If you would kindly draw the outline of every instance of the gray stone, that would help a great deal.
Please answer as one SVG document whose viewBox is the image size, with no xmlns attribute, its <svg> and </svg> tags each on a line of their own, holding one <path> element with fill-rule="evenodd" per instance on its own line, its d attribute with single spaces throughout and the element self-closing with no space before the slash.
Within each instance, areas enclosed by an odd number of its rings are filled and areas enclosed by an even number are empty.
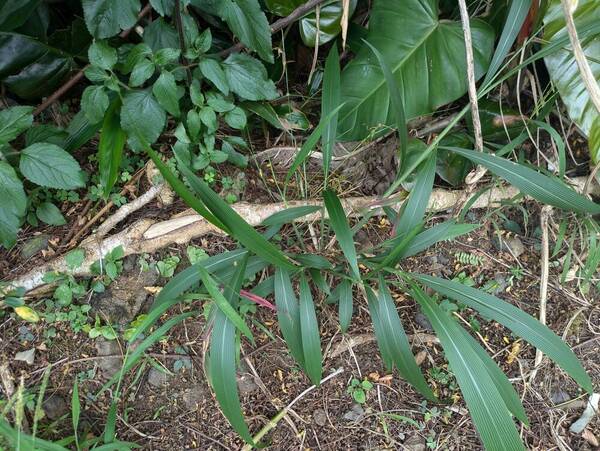
<svg viewBox="0 0 600 451">
<path fill-rule="evenodd" d="M 42 406 L 44 412 L 47 418 L 53 421 L 58 419 L 69 412 L 69 408 L 66 401 L 60 395 L 53 394 L 43 401 Z"/>
<path fill-rule="evenodd" d="M 364 410 L 361 405 L 354 403 L 356 404 L 353 404 L 350 410 L 346 412 L 343 416 L 343 419 L 347 421 L 353 421 L 351 422 L 358 421 L 364 414 Z"/>
<path fill-rule="evenodd" d="M 203 386 L 198 385 L 188 389 L 183 392 L 181 399 L 186 408 L 191 410 L 197 408 L 200 403 L 204 399 L 208 397 L 210 400 L 210 395 Z"/>
<path fill-rule="evenodd" d="M 430 332 L 434 330 L 429 320 L 423 313 L 419 312 L 415 315 L 415 321 L 419 326 L 425 330 Z"/>
<path fill-rule="evenodd" d="M 403 444 L 405 450 L 410 451 L 426 451 L 426 442 L 424 438 L 419 435 L 411 435 Z"/>
<path fill-rule="evenodd" d="M 326 412 L 322 409 L 316 409 L 313 413 L 312 417 L 315 424 L 322 427 L 326 425 L 327 421 L 327 416 Z"/>
<path fill-rule="evenodd" d="M 115 324 L 125 324 L 131 322 L 140 311 L 149 294 L 144 288 L 145 287 L 154 285 L 158 278 L 158 274 L 152 270 L 139 273 L 135 273 L 128 275 L 122 275 L 117 278 L 104 293 L 100 293 L 92 298 L 91 303 L 93 313 L 98 314 L 103 318 L 107 318 L 110 323 Z"/>
<path fill-rule="evenodd" d="M 550 398 L 553 404 L 561 404 L 566 402 L 570 400 L 572 398 L 571 397 L 568 393 L 561 389 L 559 389 L 554 391 L 550 394 Z"/>
<path fill-rule="evenodd" d="M 121 349 L 116 340 L 107 340 L 100 338 L 96 340 L 95 345 L 98 356 L 103 358 L 97 360 L 97 364 L 101 372 L 103 377 L 107 378 L 111 377 L 121 370 L 123 358 L 118 356 L 121 355 Z"/>
<path fill-rule="evenodd" d="M 42 234 L 33 237 L 27 241 L 23 245 L 21 249 L 21 254 L 24 259 L 29 259 L 35 255 L 43 249 L 47 248 L 50 237 L 50 235 L 46 234 Z"/>
<path fill-rule="evenodd" d="M 149 370 L 148 374 L 147 381 L 152 387 L 162 388 L 168 385 L 171 376 L 164 372 L 153 367 Z"/>
<path fill-rule="evenodd" d="M 258 390 L 259 388 L 255 382 L 253 376 L 247 373 L 244 373 L 237 376 L 237 383 L 239 391 L 242 396 L 248 395 Z"/>
<path fill-rule="evenodd" d="M 503 252 L 507 252 L 511 254 L 516 258 L 525 252 L 525 248 L 521 240 L 516 236 L 507 237 L 501 236 L 494 234 L 492 238 L 492 243 L 494 247 L 498 250 Z"/>
</svg>

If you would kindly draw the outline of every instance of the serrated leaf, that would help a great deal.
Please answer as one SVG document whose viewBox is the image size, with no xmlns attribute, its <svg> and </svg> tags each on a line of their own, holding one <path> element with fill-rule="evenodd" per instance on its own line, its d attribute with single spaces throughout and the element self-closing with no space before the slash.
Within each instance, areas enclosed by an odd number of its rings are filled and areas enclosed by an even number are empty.
<svg viewBox="0 0 600 451">
<path fill-rule="evenodd" d="M 223 67 L 229 86 L 230 90 L 243 99 L 256 101 L 261 100 L 273 100 L 279 96 L 274 83 L 268 78 L 266 70 L 260 61 L 248 55 L 240 53 L 236 53 L 229 56 L 223 63 Z"/>
<path fill-rule="evenodd" d="M 331 226 L 342 251 L 347 260 L 352 272 L 352 276 L 356 281 L 360 280 L 360 269 L 359 271 L 357 256 L 351 231 L 342 205 L 336 194 L 332 190 L 327 190 L 323 192 L 324 203 L 328 213 Z"/>
<path fill-rule="evenodd" d="M 304 367 L 304 354 L 302 344 L 302 335 L 301 331 L 299 306 L 291 282 L 289 272 L 285 269 L 277 267 L 275 270 L 274 283 L 275 301 L 277 309 L 277 316 L 279 325 L 284 339 L 292 355 L 299 365 Z"/>
<path fill-rule="evenodd" d="M 219 62 L 213 59 L 209 58 L 204 58 L 200 61 L 198 66 L 202 75 L 206 78 L 220 91 L 225 95 L 229 95 L 229 86 L 226 75 L 224 71 Z"/>
<path fill-rule="evenodd" d="M 12 167 L 6 162 L 0 160 L 0 242 L 6 248 L 12 247 L 16 241 L 17 233 L 21 222 L 21 218 L 25 215 L 27 203 L 27 198 L 23 188 L 23 184 Z"/>
<path fill-rule="evenodd" d="M 226 112 L 224 116 L 225 122 L 231 127 L 235 129 L 240 130 L 246 127 L 247 120 L 245 112 L 240 107 L 236 107 L 230 111 Z"/>
<path fill-rule="evenodd" d="M 492 295 L 460 283 L 422 274 L 411 274 L 412 277 L 443 295 L 456 300 L 478 311 L 483 315 L 504 325 L 514 333 L 538 348 L 553 360 L 587 391 L 592 392 L 593 388 L 590 378 L 574 354 L 564 342 L 546 326 L 518 308 Z"/>
<path fill-rule="evenodd" d="M 169 71 L 163 71 L 154 84 L 152 90 L 154 95 L 162 107 L 173 116 L 177 117 L 180 115 L 179 100 L 177 89 L 177 85 L 174 76 Z"/>
<path fill-rule="evenodd" d="M 142 58 L 136 63 L 131 72 L 129 80 L 129 85 L 133 87 L 137 87 L 141 86 L 154 74 L 155 70 L 155 64 L 147 58 Z"/>
<path fill-rule="evenodd" d="M 21 152 L 20 163 L 19 167 L 23 175 L 29 180 L 41 186 L 60 189 L 73 189 L 81 187 L 85 185 L 85 180 L 78 162 L 68 153 L 56 145 L 47 143 L 36 143 L 26 148 Z"/>
<path fill-rule="evenodd" d="M 142 144 L 139 140 L 138 135 L 148 143 L 151 144 L 155 142 L 163 131 L 166 121 L 166 115 L 164 110 L 156 100 L 149 89 L 139 91 L 131 91 L 126 93 L 124 97 L 120 115 L 122 129 L 127 133 L 129 142 L 134 149 L 138 150 L 143 148 Z"/>
<path fill-rule="evenodd" d="M 528 195 L 544 203 L 569 211 L 595 214 L 600 213 L 600 205 L 593 202 L 562 184 L 557 179 L 546 176 L 525 166 L 497 156 L 475 151 L 451 147 L 447 147 L 447 149 L 489 169 L 493 173 L 518 188 L 523 194 Z"/>
<path fill-rule="evenodd" d="M 88 59 L 91 64 L 105 70 L 110 70 L 117 62 L 117 51 L 104 41 L 99 41 L 95 40 L 88 49 Z"/>
<path fill-rule="evenodd" d="M 90 123 L 96 124 L 102 121 L 105 113 L 109 106 L 109 98 L 103 85 L 101 86 L 96 85 L 92 86 L 88 86 L 82 94 L 80 106 Z"/>
<path fill-rule="evenodd" d="M 15 139 L 20 134 L 32 126 L 33 118 L 33 107 L 27 106 L 17 106 L 0 110 L 0 144 L 5 144 Z"/>
<path fill-rule="evenodd" d="M 450 318 L 448 314 L 438 307 L 436 303 L 419 290 L 415 289 L 413 294 L 431 323 L 439 338 L 451 367 L 463 394 L 472 418 L 486 449 L 513 451 L 525 449 L 518 434 L 509 411 L 493 380 L 490 376 L 484 364 L 459 330 L 460 326 Z"/>
<path fill-rule="evenodd" d="M 126 29 L 133 27 L 137 20 L 137 16 L 140 9 L 140 4 L 139 0 L 82 0 L 83 11 L 86 24 L 88 29 L 93 36 L 100 39 L 111 37 Z"/>
<path fill-rule="evenodd" d="M 299 310 L 302 346 L 304 358 L 304 366 L 307 373 L 313 384 L 319 385 L 322 377 L 322 361 L 321 346 L 319 328 L 312 296 L 309 286 L 304 275 L 300 274 L 300 293 Z"/>
<path fill-rule="evenodd" d="M 103 194 L 106 199 L 109 195 L 118 177 L 122 156 L 122 154 L 126 139 L 126 135 L 121 127 L 120 122 L 119 110 L 121 106 L 121 99 L 116 99 L 111 105 L 105 116 L 102 126 L 98 148 L 99 179 L 103 189 Z"/>
</svg>

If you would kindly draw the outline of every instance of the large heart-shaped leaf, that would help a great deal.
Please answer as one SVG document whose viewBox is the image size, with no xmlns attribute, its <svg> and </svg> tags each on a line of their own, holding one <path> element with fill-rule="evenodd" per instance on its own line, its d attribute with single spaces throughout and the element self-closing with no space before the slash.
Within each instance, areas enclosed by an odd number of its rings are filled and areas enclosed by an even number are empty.
<svg viewBox="0 0 600 451">
<path fill-rule="evenodd" d="M 577 64 L 570 47 L 558 49 L 547 56 L 544 60 L 549 72 L 551 79 L 558 90 L 572 120 L 590 137 L 592 126 L 600 115 L 593 104 L 581 78 Z M 553 0 L 550 4 L 544 18 L 545 28 L 544 38 L 549 41 L 548 46 L 567 35 L 564 17 L 560 1 Z M 595 22 L 600 22 L 600 0 L 582 0 L 574 14 L 575 23 L 577 29 Z M 582 47 L 596 80 L 600 80 L 600 40 L 596 38 L 582 41 Z M 600 149 L 600 143 L 597 143 L 595 150 L 590 144 L 590 153 L 595 164 L 598 160 L 598 153 Z"/>
<path fill-rule="evenodd" d="M 408 0 L 401 2 L 390 0 L 378 0 L 374 2 L 369 25 L 369 32 L 366 40 L 380 51 L 395 77 L 403 99 L 407 118 L 430 113 L 440 106 L 455 100 L 467 92 L 466 63 L 463 34 L 460 22 L 438 20 L 437 0 Z M 384 76 L 370 49 L 364 46 L 358 50 L 357 57 L 344 68 L 341 79 L 342 93 L 342 102 L 348 102 L 339 114 L 338 136 L 344 141 L 364 139 L 369 133 L 371 128 L 381 125 L 394 125 L 395 116 L 390 106 L 390 97 Z M 487 68 L 493 48 L 494 33 L 491 27 L 479 20 L 471 20 L 476 78 L 481 77 Z"/>
</svg>

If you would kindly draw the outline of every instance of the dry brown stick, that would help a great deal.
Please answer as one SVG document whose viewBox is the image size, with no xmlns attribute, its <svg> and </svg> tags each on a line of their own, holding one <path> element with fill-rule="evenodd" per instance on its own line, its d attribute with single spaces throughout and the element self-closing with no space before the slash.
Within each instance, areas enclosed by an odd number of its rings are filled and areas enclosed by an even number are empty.
<svg viewBox="0 0 600 451">
<path fill-rule="evenodd" d="M 289 15 L 274 22 L 270 27 L 272 34 L 284 28 L 288 25 L 298 20 L 317 6 L 324 2 L 326 0 L 311 0 L 297 8 Z M 247 46 L 243 43 L 238 41 L 238 43 L 216 54 L 221 57 L 225 57 L 231 54 L 242 50 Z"/>
<path fill-rule="evenodd" d="M 74 86 L 82 80 L 85 71 L 90 65 L 88 64 L 81 69 L 71 78 L 66 82 L 44 101 L 35 109 L 33 115 L 36 116 L 45 110 L 59 99 Z M 142 9 L 138 15 L 138 21 L 148 13 L 151 9 L 151 5 L 149 4 Z M 119 36 L 122 38 L 126 38 L 133 27 L 123 31 Z"/>
</svg>

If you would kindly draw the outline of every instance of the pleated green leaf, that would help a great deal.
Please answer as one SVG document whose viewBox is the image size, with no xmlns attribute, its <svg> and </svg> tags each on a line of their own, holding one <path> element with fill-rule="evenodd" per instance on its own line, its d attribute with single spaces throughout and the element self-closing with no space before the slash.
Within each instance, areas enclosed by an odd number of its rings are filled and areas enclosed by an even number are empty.
<svg viewBox="0 0 600 451">
<path fill-rule="evenodd" d="M 323 194 L 325 206 L 329 216 L 330 223 L 340 247 L 350 266 L 354 280 L 360 280 L 360 272 L 358 266 L 357 256 L 351 231 L 342 205 L 336 194 L 331 190 L 325 190 Z"/>
<path fill-rule="evenodd" d="M 385 335 L 394 365 L 397 367 L 402 376 L 422 394 L 427 398 L 431 400 L 435 400 L 435 396 L 428 385 L 412 353 L 410 345 L 392 298 L 382 275 L 379 276 L 379 292 L 377 297 L 378 309 L 378 314 L 383 335 Z"/>
<path fill-rule="evenodd" d="M 410 193 L 409 197 L 400 214 L 400 218 L 396 225 L 396 232 L 398 236 L 403 236 L 407 234 L 422 223 L 432 191 L 436 167 L 436 153 L 434 151 L 422 164 L 417 173 L 416 182 Z"/>
<path fill-rule="evenodd" d="M 103 187 L 103 195 L 107 199 L 117 179 L 122 157 L 122 153 L 126 139 L 126 134 L 122 129 L 120 123 L 120 119 L 118 111 L 121 105 L 121 101 L 118 97 L 111 104 L 104 117 L 98 147 L 98 159 L 100 183 Z"/>
<path fill-rule="evenodd" d="M 526 425 L 530 424 L 518 394 L 506 376 L 494 361 L 477 341 L 469 333 L 459 326 L 457 329 L 461 332 L 465 340 L 475 352 L 485 367 L 490 377 L 493 381 L 503 400 L 508 409 L 515 417 Z"/>
<path fill-rule="evenodd" d="M 241 242 L 245 247 L 264 259 L 274 265 L 293 269 L 295 266 L 283 252 L 270 242 L 268 241 L 251 226 L 216 193 L 202 180 L 195 175 L 192 171 L 182 164 L 180 170 L 192 188 L 200 195 L 202 200 L 214 215 L 224 224 L 230 232 L 230 235 Z"/>
<path fill-rule="evenodd" d="M 377 343 L 384 363 L 387 369 L 390 370 L 393 368 L 394 362 L 390 344 L 389 341 L 388 336 L 385 332 L 381 317 L 379 306 L 379 302 L 376 295 L 369 285 L 365 285 L 365 291 L 367 298 L 369 311 Z"/>
<path fill-rule="evenodd" d="M 220 308 L 216 314 L 210 341 L 209 362 L 209 372 L 211 384 L 223 413 L 233 428 L 247 443 L 254 444 L 253 440 L 244 419 L 239 397 L 236 374 L 236 326 Z M 232 303 L 237 302 L 245 268 L 245 260 L 243 260 L 233 278 L 231 288 L 225 292 L 230 298 L 224 299 L 232 310 Z"/>
<path fill-rule="evenodd" d="M 486 450 L 491 451 L 516 451 L 525 449 L 521 441 L 510 413 L 506 405 L 486 367 L 460 330 L 460 326 L 430 298 L 418 288 L 412 291 L 415 298 L 430 321 L 444 349 L 445 355 L 458 382 L 468 407 L 471 416 Z"/>
<path fill-rule="evenodd" d="M 253 336 L 248 326 L 221 292 L 215 281 L 203 267 L 199 266 L 197 270 L 198 270 L 200 277 L 209 294 L 219 309 L 238 330 L 242 333 L 252 342 L 254 342 Z"/>
<path fill-rule="evenodd" d="M 575 355 L 563 341 L 547 327 L 528 314 L 516 307 L 496 297 L 477 289 L 466 286 L 460 283 L 422 274 L 411 274 L 412 277 L 436 291 L 445 296 L 458 301 L 478 311 L 483 315 L 504 325 L 514 333 L 542 351 L 553 360 L 587 391 L 591 393 L 593 389 L 590 377 L 577 359 Z"/>
<path fill-rule="evenodd" d="M 299 364 L 304 368 L 304 355 L 302 345 L 302 341 L 299 306 L 291 282 L 289 272 L 284 268 L 276 267 L 275 274 L 274 287 L 278 321 L 284 339 L 292 355 Z"/>
<path fill-rule="evenodd" d="M 353 311 L 353 302 L 352 283 L 345 279 L 340 282 L 339 291 L 338 312 L 339 316 L 340 328 L 344 334 L 347 330 L 351 322 Z"/>
<path fill-rule="evenodd" d="M 498 176 L 502 178 L 519 189 L 523 194 L 528 195 L 543 203 L 551 205 L 569 211 L 596 214 L 600 213 L 600 205 L 595 203 L 559 182 L 555 179 L 544 175 L 532 169 L 500 157 L 480 152 L 452 147 L 444 147 L 453 152 L 463 156 L 478 164 L 482 165 Z"/>
<path fill-rule="evenodd" d="M 313 384 L 319 385 L 322 377 L 322 361 L 321 345 L 319 329 L 314 303 L 308 283 L 303 273 L 300 276 L 300 297 L 299 307 L 302 345 L 306 372 Z"/>
<path fill-rule="evenodd" d="M 340 76 L 340 71 L 339 56 L 336 43 L 334 43 L 325 62 L 325 66 L 323 78 L 323 87 L 321 99 L 321 117 L 326 117 L 341 103 Z M 335 113 L 325 127 L 322 138 L 323 167 L 324 177 L 327 180 L 334 147 L 335 145 L 337 132 L 338 114 Z"/>
</svg>

